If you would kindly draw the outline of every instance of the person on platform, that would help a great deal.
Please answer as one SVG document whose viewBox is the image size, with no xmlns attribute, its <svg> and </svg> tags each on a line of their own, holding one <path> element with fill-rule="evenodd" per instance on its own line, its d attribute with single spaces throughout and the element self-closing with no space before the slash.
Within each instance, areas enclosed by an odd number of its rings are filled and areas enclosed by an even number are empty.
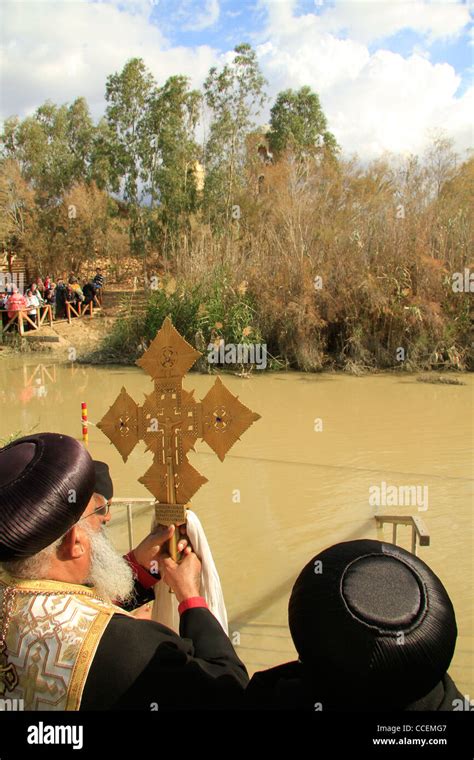
<svg viewBox="0 0 474 760">
<path fill-rule="evenodd" d="M 84 307 L 87 307 L 92 302 L 94 307 L 101 307 L 97 295 L 97 288 L 93 280 L 89 280 L 91 281 L 85 283 L 82 289 L 83 294 L 85 299 L 84 302 Z"/>
<path fill-rule="evenodd" d="M 73 288 L 71 284 L 67 284 L 65 294 L 65 303 L 70 304 L 75 310 L 79 309 L 80 300 L 78 300 L 76 291 Z M 77 317 L 75 313 L 71 311 L 70 314 L 71 318 Z M 67 313 L 67 307 L 66 309 L 66 315 Z"/>
<path fill-rule="evenodd" d="M 138 619 L 117 604 L 129 601 L 136 583 L 131 565 L 114 550 L 105 533 L 111 517 L 108 500 L 99 492 L 105 489 L 97 483 L 96 467 L 86 449 L 75 439 L 52 432 L 25 436 L 0 449 L 0 698 L 23 699 L 25 710 L 99 710 L 118 709 L 155 710 L 229 707 L 238 702 L 248 681 L 246 669 L 237 656 L 227 635 L 200 596 L 200 561 L 183 539 L 179 542 L 185 554 L 179 565 L 166 554 L 165 545 L 174 532 L 174 525 L 151 534 L 134 550 L 134 562 L 145 569 L 158 560 L 162 580 L 170 586 L 180 604 L 180 635 L 149 619 Z"/>
<path fill-rule="evenodd" d="M 39 305 L 44 305 L 44 284 L 41 278 L 39 276 L 36 280 L 31 283 L 30 289 L 33 295 L 38 299 Z"/>
<path fill-rule="evenodd" d="M 289 628 L 299 659 L 253 675 L 245 694 L 246 705 L 251 708 L 339 711 L 401 711 L 435 710 L 453 711 L 463 698 L 447 672 L 454 652 L 457 632 L 454 610 L 447 592 L 439 579 L 422 560 L 398 546 L 373 540 L 356 540 L 334 545 L 314 557 L 304 568 L 295 582 L 289 602 Z"/>
<path fill-rule="evenodd" d="M 68 289 L 70 289 L 74 296 L 74 304 L 77 308 L 79 304 L 84 302 L 85 298 L 81 287 L 76 277 L 70 277 L 68 284 Z"/>
<path fill-rule="evenodd" d="M 18 287 L 14 285 L 11 293 L 7 299 L 6 307 L 8 311 L 8 318 L 12 319 L 17 311 L 27 311 L 27 304 L 26 297 L 18 291 Z"/>
<path fill-rule="evenodd" d="M 50 281 L 49 285 L 45 290 L 45 294 L 44 301 L 45 299 L 45 304 L 50 306 L 54 309 L 56 301 L 56 284 Z"/>
<path fill-rule="evenodd" d="M 96 295 L 101 306 L 102 305 L 103 297 L 103 290 L 105 282 L 105 278 L 102 272 L 102 268 L 97 268 L 96 273 L 92 281 L 96 287 Z"/>
<path fill-rule="evenodd" d="M 2 327 L 5 328 L 8 321 L 7 307 L 8 295 L 5 290 L 0 290 L 0 310 L 2 317 Z"/>
<path fill-rule="evenodd" d="M 33 323 L 37 323 L 38 310 L 41 304 L 39 295 L 38 294 L 38 290 L 34 291 L 31 288 L 27 290 L 25 298 L 28 309 L 27 313 L 29 318 Z M 28 321 L 25 326 L 27 330 L 33 329 Z"/>
</svg>

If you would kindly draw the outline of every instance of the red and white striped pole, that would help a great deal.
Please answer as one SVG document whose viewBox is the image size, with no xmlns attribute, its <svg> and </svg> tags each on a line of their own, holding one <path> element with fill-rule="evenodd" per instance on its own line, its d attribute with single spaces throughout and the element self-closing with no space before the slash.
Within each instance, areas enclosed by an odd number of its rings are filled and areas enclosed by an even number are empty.
<svg viewBox="0 0 474 760">
<path fill-rule="evenodd" d="M 88 446 L 88 422 L 87 403 L 82 401 L 81 406 L 82 428 L 82 438 L 83 442 L 86 447 Z"/>
</svg>

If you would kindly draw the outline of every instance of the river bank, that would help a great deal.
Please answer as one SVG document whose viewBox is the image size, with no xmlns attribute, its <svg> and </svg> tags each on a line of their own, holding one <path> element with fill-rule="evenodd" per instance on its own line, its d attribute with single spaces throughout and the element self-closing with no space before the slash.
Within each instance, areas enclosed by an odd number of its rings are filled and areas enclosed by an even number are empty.
<svg viewBox="0 0 474 760">
<path fill-rule="evenodd" d="M 103 354 L 102 346 L 115 322 L 115 318 L 105 318 L 98 321 L 85 324 L 73 323 L 69 327 L 55 325 L 41 341 L 33 340 L 29 337 L 19 338 L 10 344 L 0 344 L 0 363 L 20 357 L 32 362 L 36 361 L 54 365 L 74 364 L 84 367 L 90 366 L 129 367 L 135 366 L 135 360 L 117 355 Z M 452 385 L 464 385 L 466 376 L 472 374 L 467 370 L 461 371 L 450 368 L 446 369 L 433 367 L 431 371 L 420 374 L 419 370 L 408 368 L 402 365 L 395 369 L 364 368 L 355 364 L 348 368 L 327 368 L 323 373 L 336 374 L 348 374 L 360 377 L 371 375 L 380 375 L 412 377 L 418 382 Z M 232 375 L 246 379 L 261 373 L 252 367 L 221 365 L 214 365 L 207 362 L 205 356 L 189 371 L 195 374 L 218 374 Z M 288 375 L 294 374 L 295 370 L 287 368 Z M 281 371 L 268 369 L 270 373 Z M 318 372 L 309 374 L 322 374 Z"/>
<path fill-rule="evenodd" d="M 74 361 L 100 346 L 113 327 L 117 317 L 96 314 L 93 318 L 73 319 L 70 325 L 66 320 L 54 322 L 52 326 L 42 327 L 40 331 L 32 331 L 22 337 L 16 333 L 7 337 L 5 342 L 0 345 L 0 360 L 20 354 L 37 354 L 54 362 Z"/>
<path fill-rule="evenodd" d="M 246 377 L 253 372 L 267 371 L 344 372 L 355 376 L 388 371 L 397 373 L 414 372 L 455 373 L 474 369 L 474 341 L 466 342 L 469 335 L 474 336 L 474 319 L 464 327 L 464 344 L 437 336 L 417 325 L 417 338 L 408 337 L 411 318 L 408 313 L 406 335 L 400 333 L 398 343 L 392 335 L 388 343 L 375 342 L 369 326 L 351 327 L 352 338 L 345 326 L 303 324 L 301 315 L 283 329 L 263 318 L 257 302 L 244 283 L 237 289 L 223 283 L 214 283 L 210 291 L 202 287 L 186 288 L 172 277 L 159 279 L 157 288 L 145 290 L 108 288 L 102 309 L 80 319 L 54 321 L 52 325 L 43 325 L 39 331 L 31 331 L 22 336 L 8 333 L 0 338 L 0 357 L 29 352 L 50 356 L 53 361 L 70 361 L 93 365 L 117 365 L 132 366 L 149 346 L 166 316 L 171 316 L 173 323 L 190 344 L 203 354 L 194 369 L 206 374 L 217 370 Z"/>
</svg>

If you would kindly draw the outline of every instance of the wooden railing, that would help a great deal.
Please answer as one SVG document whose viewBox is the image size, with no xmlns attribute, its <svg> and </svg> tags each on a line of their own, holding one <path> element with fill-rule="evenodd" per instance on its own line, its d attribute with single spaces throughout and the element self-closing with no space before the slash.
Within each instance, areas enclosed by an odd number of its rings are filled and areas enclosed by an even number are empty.
<svg viewBox="0 0 474 760">
<path fill-rule="evenodd" d="M 13 316 L 4 324 L 2 314 L 8 313 L 9 309 L 0 309 L 0 333 L 4 333 L 12 327 L 17 328 L 20 335 L 24 336 L 27 324 L 34 330 L 40 329 L 47 321 L 51 327 L 53 324 L 53 312 L 51 304 L 45 304 L 33 310 L 36 312 L 36 320 L 31 319 L 32 307 L 20 310 L 14 312 Z M 65 303 L 66 311 L 66 319 L 70 325 L 74 316 L 78 318 L 86 316 L 93 317 L 94 313 L 94 306 L 92 301 L 85 306 L 80 303 L 75 306 L 70 303 Z M 95 311 L 101 311 L 101 307 L 96 306 Z"/>
<path fill-rule="evenodd" d="M 422 519 L 417 516 L 403 516 L 381 515 L 376 515 L 375 518 L 377 528 L 382 528 L 384 523 L 388 523 L 392 524 L 392 543 L 397 544 L 397 531 L 398 525 L 407 525 L 412 527 L 411 552 L 416 555 L 416 551 L 417 545 L 422 546 L 430 546 L 430 536 L 427 528 Z"/>
<path fill-rule="evenodd" d="M 26 333 L 25 326 L 30 325 L 32 329 L 39 330 L 46 320 L 48 321 L 50 326 L 52 326 L 53 320 L 52 308 L 50 304 L 46 304 L 33 309 L 29 307 L 23 310 L 15 311 L 12 317 L 4 325 L 2 316 L 0 316 L 0 327 L 1 332 L 6 332 L 12 326 L 16 326 L 21 337 Z M 34 310 L 36 314 L 36 320 L 31 319 L 31 312 Z M 0 310 L 0 315 L 4 313 L 8 313 L 8 309 Z"/>
<path fill-rule="evenodd" d="M 70 324 L 74 314 L 78 319 L 84 316 L 88 313 L 90 317 L 93 317 L 94 308 L 92 300 L 87 305 L 83 306 L 81 302 L 79 302 L 75 305 L 69 302 L 66 302 L 66 313 L 69 324 Z M 100 307 L 96 307 L 96 310 L 100 310 Z"/>
</svg>

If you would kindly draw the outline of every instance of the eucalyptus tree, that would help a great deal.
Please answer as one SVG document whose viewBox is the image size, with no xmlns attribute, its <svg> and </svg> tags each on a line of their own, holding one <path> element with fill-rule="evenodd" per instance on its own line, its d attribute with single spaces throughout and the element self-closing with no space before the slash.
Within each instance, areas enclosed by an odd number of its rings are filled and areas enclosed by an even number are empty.
<svg viewBox="0 0 474 760">
<path fill-rule="evenodd" d="M 146 270 L 146 247 L 147 229 L 146 216 L 143 206 L 145 192 L 144 187 L 150 172 L 148 144 L 150 140 L 148 110 L 156 85 L 154 78 L 147 69 L 142 59 L 134 58 L 128 61 L 120 73 L 115 73 L 109 76 L 106 83 L 106 100 L 108 104 L 106 109 L 109 143 L 103 144 L 101 156 L 111 162 L 109 167 L 111 184 L 119 189 L 128 205 L 130 218 L 131 250 L 143 256 Z"/>
<path fill-rule="evenodd" d="M 94 139 L 94 127 L 85 98 L 78 98 L 69 106 L 65 105 L 59 106 L 49 101 L 40 106 L 33 115 L 22 120 L 15 117 L 8 118 L 5 122 L 1 138 L 3 158 L 9 158 L 18 161 L 23 177 L 34 186 L 40 205 L 55 205 L 75 182 L 87 181 L 91 165 L 91 152 Z"/>
<path fill-rule="evenodd" d="M 266 81 L 260 70 L 255 52 L 249 44 L 244 43 L 235 47 L 233 60 L 225 64 L 220 71 L 212 67 L 204 84 L 205 101 L 211 113 L 211 120 L 208 139 L 205 148 L 205 162 L 206 174 L 204 199 L 207 218 L 217 226 L 228 225 L 232 217 L 232 208 L 238 188 L 243 186 L 246 142 L 246 135 L 253 130 L 255 126 L 253 119 L 260 111 L 266 99 L 264 88 Z"/>
<path fill-rule="evenodd" d="M 293 150 L 298 158 L 305 158 L 314 156 L 321 153 L 331 157 L 335 157 L 339 149 L 334 135 L 328 131 L 326 117 L 321 106 L 319 97 L 308 85 L 297 90 L 289 89 L 279 93 L 271 110 L 270 130 L 268 137 L 271 150 L 277 157 L 289 149 Z"/>
<path fill-rule="evenodd" d="M 147 133 L 151 139 L 143 146 L 144 152 L 143 158 L 147 168 L 147 179 L 145 186 L 148 193 L 150 206 L 158 209 L 158 213 L 152 216 L 152 220 L 156 219 L 158 224 L 151 222 L 150 229 L 155 236 L 161 231 L 160 237 L 169 234 L 172 240 L 182 231 L 187 228 L 189 217 L 196 209 L 198 201 L 195 173 L 196 166 L 200 156 L 200 149 L 196 141 L 195 132 L 199 117 L 202 96 L 199 91 L 189 89 L 189 79 L 181 74 L 169 78 L 162 87 L 156 89 L 151 98 L 147 114 Z"/>
<path fill-rule="evenodd" d="M 55 242 L 74 231 L 74 211 L 64 220 L 62 211 L 64 198 L 71 189 L 79 184 L 90 182 L 91 156 L 95 128 L 85 99 L 79 97 L 71 104 L 58 106 L 49 101 L 40 106 L 34 114 L 22 120 L 12 117 L 6 120 L 1 137 L 2 149 L 2 172 L 7 176 L 10 196 L 9 209 L 15 220 L 15 232 L 6 242 L 12 249 L 24 255 L 38 266 L 44 262 L 45 252 L 57 251 L 59 256 L 64 253 Z"/>
<path fill-rule="evenodd" d="M 90 178 L 101 189 L 117 194 L 120 192 L 121 184 L 121 178 L 116 155 L 114 148 L 114 131 L 104 116 L 99 121 L 95 128 L 93 142 L 91 149 L 91 155 Z"/>
</svg>

